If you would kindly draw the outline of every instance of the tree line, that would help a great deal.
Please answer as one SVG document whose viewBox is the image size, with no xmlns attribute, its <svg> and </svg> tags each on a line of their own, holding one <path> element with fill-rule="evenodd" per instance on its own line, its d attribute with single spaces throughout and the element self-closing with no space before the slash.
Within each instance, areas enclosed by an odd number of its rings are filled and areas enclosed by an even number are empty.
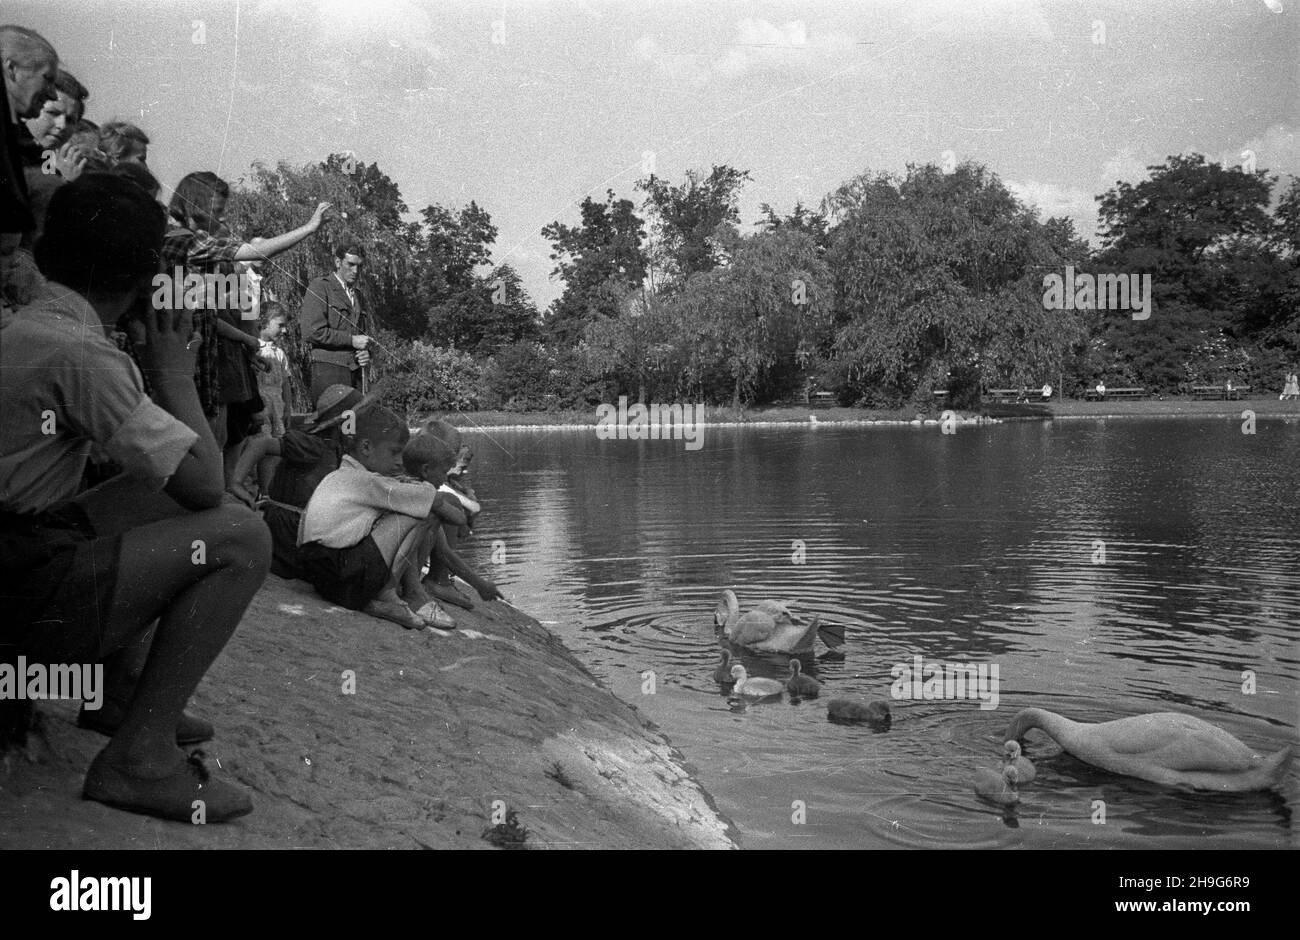
<svg viewBox="0 0 1300 940">
<path fill-rule="evenodd" d="M 378 167 L 337 154 L 306 167 L 256 165 L 230 200 L 229 219 L 244 237 L 291 228 L 321 199 L 334 203 L 342 230 L 367 249 L 364 297 L 379 323 L 379 370 L 395 403 L 412 411 L 586 409 L 624 394 L 639 401 L 697 401 L 740 407 L 801 400 L 811 387 L 832 392 L 841 404 L 880 407 L 926 406 L 936 389 L 948 389 L 954 405 L 973 407 L 986 387 L 1058 385 L 1069 395 L 1101 381 L 1175 394 L 1197 384 L 1277 385 L 1300 357 L 1300 180 L 1276 194 L 1277 178 L 1266 171 L 1219 165 L 1196 155 L 1173 155 L 1136 184 L 1120 182 L 1099 197 L 1100 245 L 1089 247 L 1068 218 L 1041 218 L 983 165 L 909 165 L 903 174 L 863 173 L 837 187 L 815 207 L 797 203 L 784 213 L 764 203 L 752 232 L 743 232 L 738 203 L 749 173 L 723 164 L 670 181 L 653 175 L 636 183 L 633 199 L 608 192 L 581 201 L 576 222 L 554 221 L 542 229 L 564 292 L 544 311 L 538 309 L 510 264 L 492 259 L 498 229 L 477 201 L 457 209 L 435 205 L 411 214 L 396 185 Z M 1082 274 L 1150 274 L 1153 314 L 1140 321 L 1122 310 L 1056 309 L 1045 303 L 1044 278 L 1069 269 Z M 293 310 L 310 278 L 332 266 L 324 239 L 270 271 L 267 284 Z M 300 373 L 307 356 L 299 335 L 291 330 L 290 355 Z"/>
</svg>

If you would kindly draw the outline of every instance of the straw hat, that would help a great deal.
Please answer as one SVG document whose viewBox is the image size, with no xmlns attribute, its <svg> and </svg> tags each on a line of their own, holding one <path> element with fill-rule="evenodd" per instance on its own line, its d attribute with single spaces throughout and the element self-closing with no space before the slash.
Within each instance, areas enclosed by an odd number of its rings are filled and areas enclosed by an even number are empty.
<svg viewBox="0 0 1300 940">
<path fill-rule="evenodd" d="M 377 384 L 365 395 L 348 385 L 336 384 L 326 387 L 317 399 L 315 412 L 304 425 L 303 429 L 310 433 L 318 433 L 342 422 L 347 412 L 357 413 L 368 408 L 377 402 L 382 393 L 382 386 Z"/>
</svg>

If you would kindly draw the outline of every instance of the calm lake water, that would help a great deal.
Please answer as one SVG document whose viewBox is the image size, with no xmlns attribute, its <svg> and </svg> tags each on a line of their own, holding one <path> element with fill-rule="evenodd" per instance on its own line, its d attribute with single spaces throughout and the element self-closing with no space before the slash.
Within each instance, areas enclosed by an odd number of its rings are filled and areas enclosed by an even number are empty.
<svg viewBox="0 0 1300 940">
<path fill-rule="evenodd" d="M 892 847 L 1171 848 L 1296 847 L 1300 759 L 1294 759 L 1280 794 L 1189 795 L 1101 772 L 1067 755 L 1037 731 L 1026 742 L 1039 774 L 1010 814 L 978 801 L 971 789 L 977 767 L 998 768 L 1005 726 L 1018 709 L 1037 705 L 1088 722 L 1156 711 L 1185 711 L 1217 724 L 1267 753 L 1295 740 L 1300 722 L 1300 418 L 1260 418 L 1255 436 L 1244 435 L 1238 418 L 1016 422 L 943 434 L 935 427 L 708 428 L 697 452 L 672 441 L 599 441 L 592 432 L 475 432 L 475 480 L 485 506 L 475 559 L 486 564 L 491 539 L 505 540 L 507 561 L 494 574 L 513 603 L 545 621 L 622 698 L 635 704 L 672 739 L 751 848 Z M 797 612 L 847 626 L 843 659 L 811 659 L 806 670 L 826 683 L 821 700 L 764 702 L 733 710 L 711 676 L 719 655 L 711 615 L 723 587 L 736 590 L 743 608 L 763 598 L 789 598 Z M 825 703 L 834 696 L 890 700 L 891 668 L 918 655 L 929 661 L 997 664 L 1000 682 L 998 708 L 984 711 L 977 701 L 890 701 L 895 720 L 886 733 L 828 723 Z M 786 675 L 785 656 L 749 661 L 751 674 Z M 1242 694 L 1244 670 L 1256 673 L 1256 695 Z M 655 673 L 655 694 L 643 694 L 644 672 Z M 793 563 L 795 539 L 807 546 L 803 564 Z M 806 824 L 793 823 L 797 800 L 806 808 Z M 1105 564 L 1095 564 L 1097 539 L 1105 543 Z M 1105 824 L 1094 823 L 1098 800 L 1104 801 Z"/>
</svg>

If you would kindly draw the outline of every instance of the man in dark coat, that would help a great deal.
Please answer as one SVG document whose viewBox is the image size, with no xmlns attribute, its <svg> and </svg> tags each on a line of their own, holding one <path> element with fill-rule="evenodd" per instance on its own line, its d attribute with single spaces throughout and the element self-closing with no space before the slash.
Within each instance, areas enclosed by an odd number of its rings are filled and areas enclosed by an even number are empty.
<svg viewBox="0 0 1300 940">
<path fill-rule="evenodd" d="M 330 385 L 343 384 L 362 391 L 365 371 L 370 359 L 367 315 L 362 310 L 356 287 L 359 270 L 365 259 L 364 249 L 356 243 L 343 243 L 335 249 L 336 267 L 335 273 L 318 278 L 310 284 L 304 297 L 300 315 L 303 336 L 311 346 L 311 367 L 310 394 L 314 402 Z"/>
</svg>

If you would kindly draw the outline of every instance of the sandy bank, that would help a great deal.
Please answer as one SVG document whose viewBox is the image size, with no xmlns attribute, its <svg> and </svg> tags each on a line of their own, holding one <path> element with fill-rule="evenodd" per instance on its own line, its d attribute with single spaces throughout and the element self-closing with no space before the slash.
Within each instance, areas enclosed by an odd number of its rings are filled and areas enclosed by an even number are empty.
<svg viewBox="0 0 1300 940">
<path fill-rule="evenodd" d="M 41 703 L 42 729 L 24 752 L 6 754 L 0 767 L 0 848 L 418 848 L 485 848 L 495 800 L 517 813 L 518 825 L 528 830 L 526 847 L 732 847 L 727 826 L 663 735 L 600 685 L 564 646 L 534 620 L 502 604 L 479 604 L 474 612 L 455 612 L 464 629 L 457 635 L 417 634 L 325 603 L 304 583 L 271 578 L 256 597 L 237 633 L 198 689 L 191 710 L 215 722 L 218 738 L 204 746 L 210 765 L 251 788 L 255 813 L 230 825 L 196 826 L 135 816 L 79 799 L 85 769 L 104 739 L 75 727 L 76 706 L 69 702 Z M 355 694 L 344 694 L 345 669 L 355 672 Z"/>
</svg>

